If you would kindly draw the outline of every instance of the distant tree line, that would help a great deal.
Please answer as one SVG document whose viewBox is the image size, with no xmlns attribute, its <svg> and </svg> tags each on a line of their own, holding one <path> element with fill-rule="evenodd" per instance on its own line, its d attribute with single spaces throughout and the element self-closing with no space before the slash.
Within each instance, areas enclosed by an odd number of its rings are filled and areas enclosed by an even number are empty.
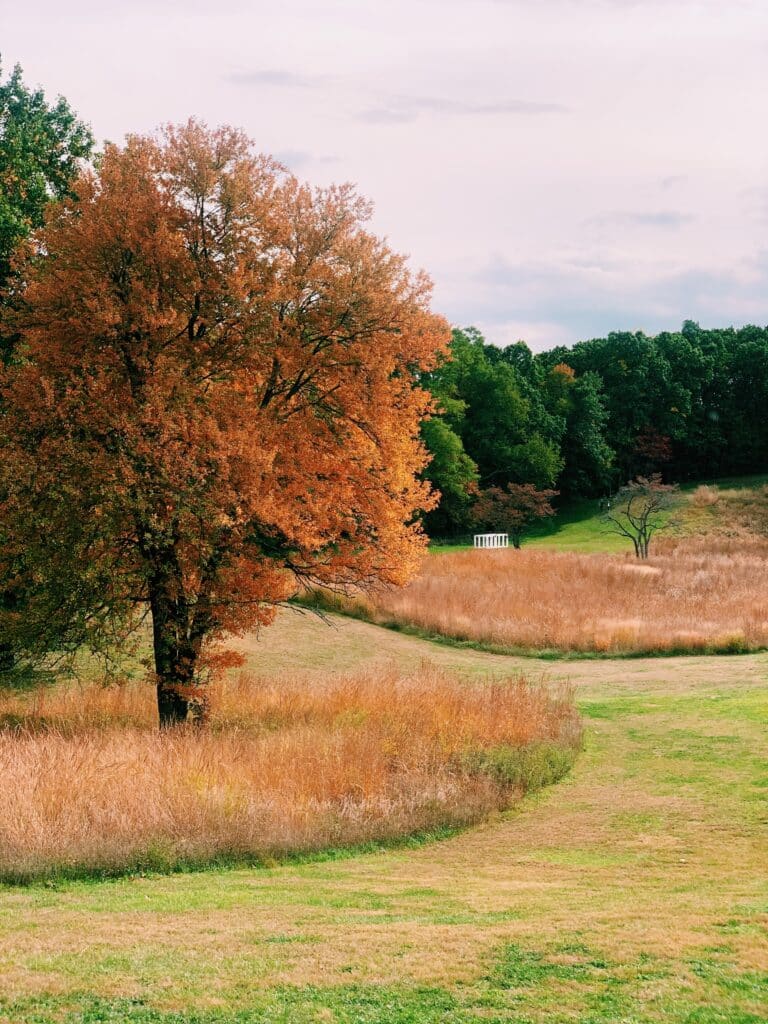
<svg viewBox="0 0 768 1024">
<path fill-rule="evenodd" d="M 563 497 L 597 497 L 609 494 L 636 476 L 661 473 L 666 480 L 699 479 L 764 471 L 768 463 L 768 328 L 753 326 L 706 330 L 687 320 L 680 331 L 650 337 L 640 332 L 614 332 L 606 336 L 534 355 L 522 341 L 503 348 L 488 344 L 476 328 L 454 329 L 450 360 L 428 375 L 427 385 L 435 397 L 439 413 L 423 425 L 423 437 L 434 458 L 425 474 L 442 494 L 439 506 L 425 517 L 425 526 L 433 536 L 471 529 L 479 492 L 512 484 L 530 484 L 539 489 L 557 488 Z"/>
</svg>

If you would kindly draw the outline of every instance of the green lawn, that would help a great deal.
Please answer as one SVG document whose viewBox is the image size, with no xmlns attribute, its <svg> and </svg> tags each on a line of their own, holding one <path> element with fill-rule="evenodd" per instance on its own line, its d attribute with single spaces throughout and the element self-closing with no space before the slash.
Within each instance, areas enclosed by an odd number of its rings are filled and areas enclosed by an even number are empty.
<svg viewBox="0 0 768 1024">
<path fill-rule="evenodd" d="M 333 860 L 274 867 L 0 889 L 0 1023 L 5 1024 L 307 1024 L 481 1024 L 759 1024 L 768 1020 L 768 689 L 766 656 L 577 663 L 556 669 L 571 678 L 588 725 L 586 748 L 568 780 L 527 801 L 515 812 L 441 842 Z M 289 671 L 320 662 L 326 672 L 379 662 L 416 666 L 424 656 L 459 671 L 483 676 L 532 664 L 518 659 L 440 647 L 351 620 L 322 621 L 287 611 L 259 643 L 248 640 L 244 650 L 263 671 Z"/>
<path fill-rule="evenodd" d="M 555 517 L 533 525 L 525 541 L 526 546 L 544 546 L 564 551 L 603 552 L 623 552 L 632 549 L 629 540 L 613 534 L 602 520 L 598 501 L 593 499 L 579 499 L 564 504 Z"/>
<path fill-rule="evenodd" d="M 620 552 L 632 549 L 629 541 L 611 533 L 601 519 L 598 500 L 594 499 L 577 499 L 563 504 L 555 516 L 533 525 L 523 539 L 524 546 L 544 546 L 564 551 L 603 552 Z M 439 553 L 472 548 L 471 542 L 454 544 L 435 542 L 430 545 L 431 552 Z"/>
</svg>

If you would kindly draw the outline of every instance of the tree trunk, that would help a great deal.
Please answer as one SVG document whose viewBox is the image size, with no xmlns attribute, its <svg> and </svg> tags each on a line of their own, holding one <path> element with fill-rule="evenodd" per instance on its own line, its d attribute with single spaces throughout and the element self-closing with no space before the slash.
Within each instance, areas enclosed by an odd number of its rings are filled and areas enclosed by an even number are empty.
<svg viewBox="0 0 768 1024">
<path fill-rule="evenodd" d="M 164 573 L 155 575 L 150 582 L 149 591 L 153 630 L 153 649 L 157 688 L 157 702 L 160 728 L 164 729 L 189 722 L 202 725 L 208 718 L 208 698 L 204 686 L 196 677 L 200 644 L 191 639 L 190 609 L 181 592 L 180 583 Z"/>
<path fill-rule="evenodd" d="M 160 729 L 166 729 L 187 722 L 189 718 L 189 708 L 187 699 L 180 695 L 173 685 L 167 680 L 158 680 L 157 687 L 157 700 Z"/>
<path fill-rule="evenodd" d="M 13 644 L 5 642 L 0 642 L 0 673 L 9 671 L 15 667 L 17 659 L 16 654 Z M 0 609 L 12 612 L 20 610 L 20 603 L 18 594 L 12 590 L 8 590 L 0 591 Z"/>
</svg>

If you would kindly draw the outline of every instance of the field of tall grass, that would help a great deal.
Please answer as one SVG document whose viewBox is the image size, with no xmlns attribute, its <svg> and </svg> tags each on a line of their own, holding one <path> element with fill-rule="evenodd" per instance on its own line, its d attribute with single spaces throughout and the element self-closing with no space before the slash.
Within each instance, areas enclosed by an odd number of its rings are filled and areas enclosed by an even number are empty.
<svg viewBox="0 0 768 1024">
<path fill-rule="evenodd" d="M 494 551 L 462 551 L 428 557 L 420 574 L 407 588 L 351 598 L 322 594 L 310 597 L 328 608 L 352 613 L 383 625 L 411 627 L 428 633 L 502 649 L 529 652 L 558 651 L 568 653 L 637 654 L 749 651 L 768 647 L 768 540 L 748 536 L 708 538 L 659 539 L 651 558 L 641 563 L 629 556 L 556 551 L 540 548 Z"/>
<path fill-rule="evenodd" d="M 57 686 L 32 693 L 0 692 L 0 879 L 7 881 L 148 869 L 167 869 L 226 860 L 263 861 L 293 853 L 366 843 L 471 823 L 516 801 L 526 791 L 556 780 L 568 770 L 581 740 L 580 721 L 569 693 L 515 677 L 493 682 L 466 682 L 426 665 L 413 676 L 381 671 L 323 682 L 298 677 L 267 681 L 245 674 L 215 685 L 211 726 L 158 733 L 152 688 L 146 684 Z"/>
</svg>

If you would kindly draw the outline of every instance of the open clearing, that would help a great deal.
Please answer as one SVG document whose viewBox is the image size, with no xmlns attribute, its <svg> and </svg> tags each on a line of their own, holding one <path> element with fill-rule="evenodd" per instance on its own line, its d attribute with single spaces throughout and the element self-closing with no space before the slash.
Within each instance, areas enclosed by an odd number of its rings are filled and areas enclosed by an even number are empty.
<svg viewBox="0 0 768 1024">
<path fill-rule="evenodd" d="M 639 561 L 635 557 L 529 548 L 461 551 L 431 555 L 418 574 L 405 588 L 382 588 L 367 595 L 347 596 L 320 589 L 310 592 L 306 600 L 383 625 L 475 644 L 499 653 L 617 655 L 705 653 L 732 653 L 764 650 L 768 644 L 768 544 L 764 538 L 734 541 L 701 539 L 663 545 L 649 560 Z"/>
<path fill-rule="evenodd" d="M 671 531 L 674 536 L 708 535 L 737 536 L 756 531 L 766 534 L 766 505 L 764 488 L 768 487 L 768 474 L 754 475 L 725 478 L 712 482 L 688 482 L 681 486 L 682 506 L 673 513 L 677 526 Z M 599 501 L 593 498 L 575 498 L 563 502 L 554 517 L 543 519 L 533 524 L 522 542 L 524 546 L 587 553 L 610 553 L 619 554 L 631 552 L 631 545 L 627 539 L 607 530 L 599 508 Z M 459 542 L 435 540 L 430 546 L 434 552 L 468 549 L 472 546 L 472 536 L 468 535 Z M 695 494 L 704 489 L 717 499 L 701 505 Z"/>
<path fill-rule="evenodd" d="M 766 519 L 768 492 L 761 477 L 744 478 L 734 487 L 699 486 L 685 493 L 669 532 L 654 538 L 649 559 L 637 561 L 625 539 L 607 531 L 593 501 L 573 502 L 555 517 L 554 533 L 532 538 L 521 550 L 478 550 L 435 546 L 418 574 L 403 588 L 385 588 L 363 595 L 314 590 L 304 600 L 376 623 L 430 637 L 445 637 L 500 653 L 538 655 L 629 655 L 757 652 L 768 648 L 768 523 Z"/>
<path fill-rule="evenodd" d="M 510 814 L 436 844 L 282 867 L 0 889 L 0 1022 L 160 1024 L 335 1021 L 389 1024 L 474 1021 L 621 1022 L 669 1021 L 690 1024 L 757 1024 L 768 1019 L 768 755 L 765 724 L 768 711 L 768 658 L 764 655 L 560 663 L 547 672 L 573 681 L 587 725 L 586 749 L 571 776 Z M 350 620 L 335 620 L 335 629 L 308 615 L 286 611 L 275 626 L 245 646 L 259 672 L 311 668 L 322 674 L 378 664 L 409 668 L 425 659 L 473 676 L 535 667 L 530 661 L 441 647 Z"/>
</svg>

